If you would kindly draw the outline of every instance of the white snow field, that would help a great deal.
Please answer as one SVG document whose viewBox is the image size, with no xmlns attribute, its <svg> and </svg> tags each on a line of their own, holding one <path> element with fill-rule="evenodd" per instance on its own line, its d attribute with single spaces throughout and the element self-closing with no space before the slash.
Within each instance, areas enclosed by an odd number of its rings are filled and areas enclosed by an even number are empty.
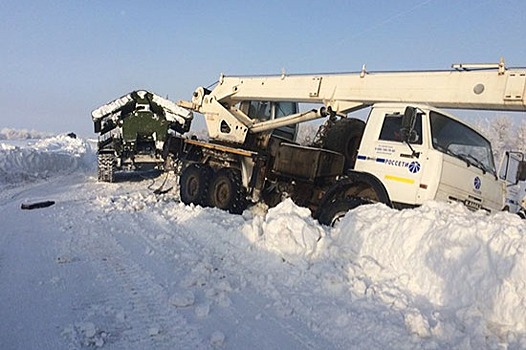
<svg viewBox="0 0 526 350">
<path fill-rule="evenodd" d="M 430 202 L 417 209 L 397 211 L 382 205 L 363 206 L 347 214 L 336 228 L 323 227 L 311 218 L 308 210 L 286 200 L 271 210 L 259 205 L 236 216 L 216 209 L 187 206 L 179 202 L 177 187 L 162 196 L 152 192 L 164 182 L 165 175 L 122 175 L 118 183 L 97 183 L 95 149 L 85 140 L 59 136 L 34 141 L 0 140 L 0 349 L 442 349 L 526 349 L 526 224 L 514 215 L 473 213 L 458 205 Z M 20 205 L 50 200 L 56 204 L 45 208 L 23 211 Z M 165 187 L 175 185 L 177 180 L 170 174 Z"/>
</svg>

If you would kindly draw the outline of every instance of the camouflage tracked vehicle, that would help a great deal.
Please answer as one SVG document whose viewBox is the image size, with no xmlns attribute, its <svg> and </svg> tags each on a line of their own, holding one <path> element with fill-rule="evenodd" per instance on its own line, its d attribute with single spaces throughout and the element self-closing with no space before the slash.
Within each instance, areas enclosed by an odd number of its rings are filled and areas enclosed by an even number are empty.
<svg viewBox="0 0 526 350">
<path fill-rule="evenodd" d="M 132 92 L 98 108 L 92 112 L 92 119 L 94 123 L 94 132 L 99 133 L 98 144 L 98 181 L 113 182 L 115 178 L 115 172 L 121 170 L 144 170 L 162 167 L 163 162 L 162 153 L 164 142 L 170 129 L 182 133 L 189 131 L 192 113 L 170 101 L 147 91 L 140 90 Z"/>
</svg>

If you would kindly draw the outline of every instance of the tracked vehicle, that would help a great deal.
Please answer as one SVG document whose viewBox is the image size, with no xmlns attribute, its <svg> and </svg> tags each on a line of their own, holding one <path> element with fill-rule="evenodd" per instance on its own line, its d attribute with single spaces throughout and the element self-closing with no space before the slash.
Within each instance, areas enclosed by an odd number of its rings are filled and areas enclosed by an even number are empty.
<svg viewBox="0 0 526 350">
<path fill-rule="evenodd" d="M 192 113 L 180 107 L 168 100 L 149 92 L 142 90 L 138 90 L 121 97 L 98 108 L 91 113 L 95 132 L 99 133 L 98 146 L 98 180 L 112 183 L 115 179 L 115 172 L 122 170 L 143 170 L 162 167 L 164 162 L 162 155 L 163 146 L 169 131 L 172 127 L 180 132 L 185 132 L 189 130 Z"/>
</svg>

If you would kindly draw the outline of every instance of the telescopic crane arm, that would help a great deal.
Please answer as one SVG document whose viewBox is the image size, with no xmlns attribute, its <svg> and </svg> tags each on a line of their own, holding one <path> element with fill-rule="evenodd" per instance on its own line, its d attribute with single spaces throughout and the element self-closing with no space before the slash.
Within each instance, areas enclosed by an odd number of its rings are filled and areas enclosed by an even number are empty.
<svg viewBox="0 0 526 350">
<path fill-rule="evenodd" d="M 358 73 L 307 75 L 292 75 L 231 77 L 221 76 L 217 85 L 211 92 L 201 87 L 195 91 L 191 102 L 180 102 L 181 105 L 205 115 L 211 138 L 242 143 L 247 132 L 263 132 L 280 126 L 323 117 L 328 113 L 345 114 L 381 102 L 403 102 L 419 104 L 427 104 L 438 108 L 516 111 L 526 111 L 526 68 L 506 68 L 502 60 L 497 64 L 463 64 L 453 65 L 449 71 L 368 72 L 364 69 Z M 235 107 L 238 102 L 251 100 L 268 101 L 288 101 L 323 104 L 327 109 L 289 116 L 278 120 L 262 122 L 252 119 Z M 217 132 L 217 124 L 226 123 L 232 132 L 228 133 Z"/>
</svg>

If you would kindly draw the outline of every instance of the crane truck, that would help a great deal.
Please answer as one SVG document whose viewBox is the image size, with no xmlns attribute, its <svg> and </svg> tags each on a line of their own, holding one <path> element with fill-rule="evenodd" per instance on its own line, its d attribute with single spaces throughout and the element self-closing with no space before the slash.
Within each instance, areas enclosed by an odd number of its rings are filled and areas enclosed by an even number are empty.
<svg viewBox="0 0 526 350">
<path fill-rule="evenodd" d="M 490 142 L 479 132 L 443 109 L 473 109 L 525 112 L 526 69 L 518 68 L 508 69 L 502 60 L 497 64 L 453 65 L 449 71 L 369 72 L 364 67 L 361 72 L 341 74 L 254 76 L 221 76 L 213 90 L 197 87 L 190 101 L 178 101 L 179 106 L 204 115 L 210 140 L 199 140 L 172 132 L 166 141 L 164 156 L 180 163 L 180 196 L 183 203 L 215 207 L 240 214 L 249 204 L 264 201 L 271 207 L 285 197 L 290 197 L 296 204 L 310 208 L 313 216 L 323 224 L 332 225 L 349 210 L 363 204 L 382 203 L 395 208 L 410 208 L 431 200 L 460 202 L 472 209 L 491 211 L 503 210 L 507 186 L 526 179 L 526 167 L 523 160 L 509 166 L 504 173 L 497 173 Z M 312 145 L 304 146 L 295 142 L 299 123 L 326 117 Z M 348 116 L 353 112 L 370 106 L 367 122 Z M 320 108 L 301 112 L 298 103 L 319 104 Z"/>
</svg>

